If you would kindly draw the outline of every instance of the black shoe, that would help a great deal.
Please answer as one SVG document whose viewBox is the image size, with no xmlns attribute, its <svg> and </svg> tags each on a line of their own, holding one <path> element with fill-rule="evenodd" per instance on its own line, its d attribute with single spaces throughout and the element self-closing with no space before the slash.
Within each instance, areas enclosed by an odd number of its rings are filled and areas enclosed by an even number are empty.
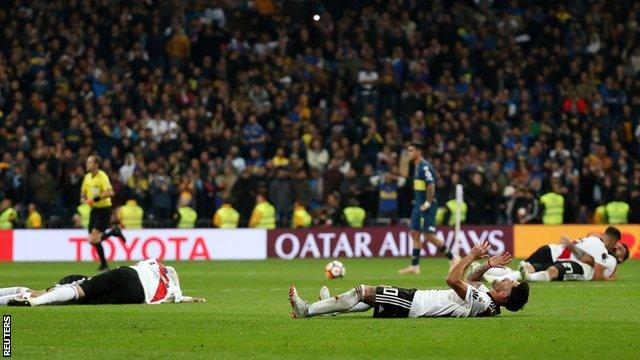
<svg viewBox="0 0 640 360">
<path fill-rule="evenodd" d="M 126 243 L 126 239 L 123 234 L 119 226 L 116 225 L 111 229 L 110 236 L 118 237 L 123 244 Z"/>
<path fill-rule="evenodd" d="M 22 299 L 12 299 L 7 302 L 7 305 L 10 306 L 29 307 L 33 306 L 33 305 L 30 300 L 25 298 L 24 299 L 20 298 Z"/>
<path fill-rule="evenodd" d="M 453 255 L 449 249 L 446 249 L 443 253 L 450 261 L 451 259 L 452 261 Z"/>
<path fill-rule="evenodd" d="M 98 272 L 101 273 L 105 272 L 109 270 L 109 266 L 107 265 L 103 265 L 99 267 Z"/>
</svg>

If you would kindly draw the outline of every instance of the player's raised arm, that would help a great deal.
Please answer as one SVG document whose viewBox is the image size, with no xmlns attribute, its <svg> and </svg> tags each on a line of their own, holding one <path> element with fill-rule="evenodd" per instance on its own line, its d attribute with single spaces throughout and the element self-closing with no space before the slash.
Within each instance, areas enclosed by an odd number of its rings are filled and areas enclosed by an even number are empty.
<svg viewBox="0 0 640 360">
<path fill-rule="evenodd" d="M 580 261 L 589 265 L 593 267 L 595 262 L 593 257 L 581 249 L 575 246 L 575 245 L 570 239 L 566 237 L 561 237 L 561 244 L 570 250 L 576 258 Z"/>
<path fill-rule="evenodd" d="M 446 279 L 447 284 L 453 289 L 460 298 L 465 299 L 468 287 L 468 283 L 463 279 L 463 275 L 467 267 L 475 260 L 485 258 L 490 247 L 489 243 L 487 241 L 476 245 L 471 250 L 458 264 L 453 267 Z"/>
</svg>

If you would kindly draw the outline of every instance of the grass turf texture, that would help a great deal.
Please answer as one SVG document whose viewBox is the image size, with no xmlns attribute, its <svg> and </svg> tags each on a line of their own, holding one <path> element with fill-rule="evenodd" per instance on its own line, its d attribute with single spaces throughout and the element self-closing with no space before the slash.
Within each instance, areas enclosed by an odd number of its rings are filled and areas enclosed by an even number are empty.
<svg viewBox="0 0 640 360">
<path fill-rule="evenodd" d="M 326 283 L 334 294 L 347 290 L 355 284 L 383 284 L 422 288 L 443 288 L 447 262 L 442 259 L 427 259 L 422 262 L 422 276 L 398 275 L 396 271 L 407 264 L 408 259 L 343 259 L 347 270 L 347 278 L 329 281 L 324 278 L 323 270 L 326 260 L 319 260 L 172 263 L 179 272 L 185 294 L 206 297 L 209 303 L 200 304 L 93 306 L 54 306 L 34 308 L 2 308 L 3 313 L 12 315 L 12 356 L 22 358 L 184 358 L 274 358 L 278 359 L 325 358 L 432 358 L 463 359 L 496 357 L 501 359 L 598 358 L 639 358 L 637 332 L 640 328 L 638 310 L 640 290 L 640 261 L 630 261 L 623 265 L 615 282 L 585 283 L 533 283 L 530 300 L 522 312 L 512 313 L 505 310 L 498 318 L 459 319 L 445 318 L 398 319 L 373 319 L 370 312 L 337 317 L 290 320 L 287 290 L 290 284 L 296 284 L 302 298 L 315 300 L 322 285 Z M 24 285 L 39 289 L 48 286 L 63 276 L 74 273 L 92 274 L 97 264 L 77 263 L 0 263 L 0 286 Z"/>
</svg>

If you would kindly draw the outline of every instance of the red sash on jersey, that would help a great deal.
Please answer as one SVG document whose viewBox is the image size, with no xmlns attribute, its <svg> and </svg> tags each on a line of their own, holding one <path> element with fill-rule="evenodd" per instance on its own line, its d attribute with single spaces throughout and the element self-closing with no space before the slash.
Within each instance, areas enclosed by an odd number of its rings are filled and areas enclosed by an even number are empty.
<svg viewBox="0 0 640 360">
<path fill-rule="evenodd" d="M 563 260 L 568 259 L 571 257 L 571 253 L 572 253 L 570 249 L 566 247 L 565 247 L 561 254 L 558 256 L 558 260 Z"/>
<path fill-rule="evenodd" d="M 161 263 L 157 262 L 159 269 L 160 276 L 159 283 L 153 298 L 152 298 L 151 302 L 155 302 L 163 299 L 166 297 L 168 290 L 169 279 L 167 275 L 166 276 L 167 271 L 165 267 Z"/>
</svg>

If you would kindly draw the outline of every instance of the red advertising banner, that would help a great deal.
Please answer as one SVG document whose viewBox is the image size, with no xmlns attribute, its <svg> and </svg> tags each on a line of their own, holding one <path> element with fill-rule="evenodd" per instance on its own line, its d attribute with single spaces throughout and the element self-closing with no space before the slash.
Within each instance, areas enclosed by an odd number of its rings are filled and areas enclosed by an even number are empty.
<svg viewBox="0 0 640 360">
<path fill-rule="evenodd" d="M 397 227 L 374 227 L 357 229 L 324 227 L 295 230 L 278 229 L 268 231 L 267 246 L 267 256 L 285 259 L 304 258 L 372 257 L 401 257 L 410 255 L 414 249 L 407 228 Z M 462 226 L 460 252 L 465 255 L 473 245 L 485 241 L 490 241 L 492 254 L 499 253 L 505 251 L 513 252 L 513 231 L 511 226 Z M 449 246 L 453 244 L 455 232 L 453 228 L 445 227 L 439 227 L 436 235 Z M 422 252 L 422 256 L 434 256 L 438 253 L 434 245 L 429 244 Z"/>
</svg>

